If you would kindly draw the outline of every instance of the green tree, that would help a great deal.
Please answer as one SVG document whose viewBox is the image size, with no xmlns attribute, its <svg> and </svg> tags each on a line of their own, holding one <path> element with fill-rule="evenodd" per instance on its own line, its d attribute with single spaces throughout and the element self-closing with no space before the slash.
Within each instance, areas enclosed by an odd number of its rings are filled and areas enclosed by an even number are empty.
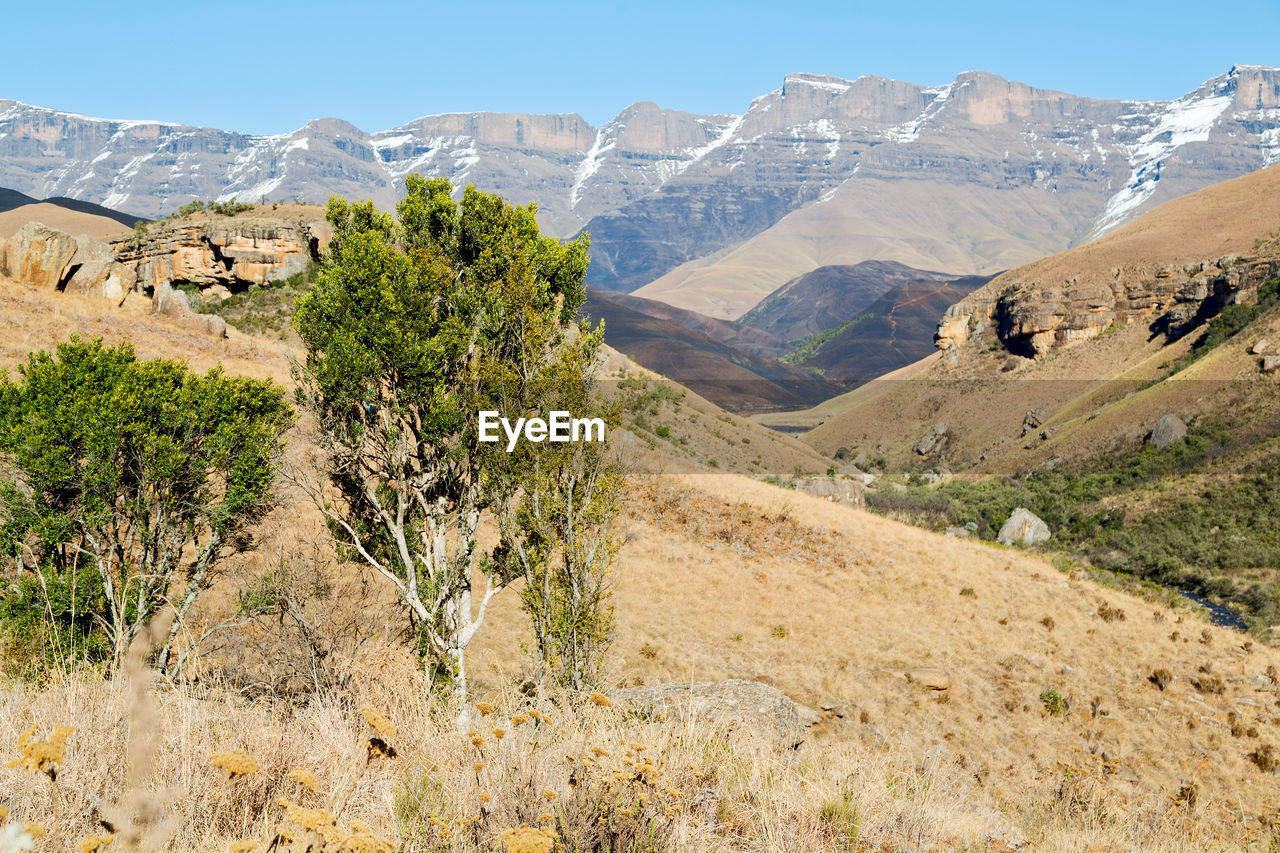
<svg viewBox="0 0 1280 853">
<path fill-rule="evenodd" d="M 219 369 L 197 376 L 177 361 L 137 359 L 128 343 L 110 348 L 73 338 L 50 352 L 33 353 L 20 368 L 17 382 L 0 373 L 0 552 L 10 558 L 18 595 L 5 598 L 0 610 L 7 626 L 37 628 L 55 656 L 97 660 L 117 669 L 131 641 L 169 604 L 174 615 L 159 656 L 159 669 L 172 673 L 181 667 L 172 661 L 174 642 L 192 605 L 213 580 L 217 564 L 227 555 L 251 546 L 248 528 L 272 503 L 277 460 L 293 415 L 281 389 L 272 382 L 224 376 Z"/>
<path fill-rule="evenodd" d="M 597 683 L 601 659 L 611 640 L 615 623 L 612 605 L 612 567 L 623 541 L 614 524 L 620 509 L 624 470 L 606 441 L 521 445 L 497 467 L 493 479 L 499 497 L 494 506 L 502 547 L 512 556 L 526 581 L 520 597 L 531 622 L 539 665 L 556 684 L 580 690 Z M 597 333 L 568 348 L 532 387 L 543 411 L 565 411 L 597 418 L 611 430 L 621 422 L 621 408 L 616 401 L 604 402 L 598 394 L 591 365 L 601 341 Z"/>
<path fill-rule="evenodd" d="M 308 352 L 297 372 L 300 400 L 316 417 L 330 490 L 305 482 L 339 542 L 353 558 L 363 560 L 395 587 L 434 681 L 450 684 L 465 719 L 467 692 L 465 652 L 481 625 L 492 596 L 523 573 L 508 540 L 486 548 L 476 542 L 481 514 L 520 497 L 511 487 L 521 474 L 505 445 L 479 441 L 478 412 L 497 409 L 513 419 L 537 409 L 546 375 L 571 365 L 586 371 L 600 332 L 582 332 L 573 318 L 585 297 L 587 237 L 564 243 L 539 235 L 535 205 L 516 206 L 469 186 L 455 203 L 449 181 L 410 175 L 395 219 L 371 205 L 331 198 L 326 215 L 334 230 L 314 289 L 299 300 L 295 324 Z M 473 602 L 473 584 L 483 578 L 484 590 Z"/>
</svg>

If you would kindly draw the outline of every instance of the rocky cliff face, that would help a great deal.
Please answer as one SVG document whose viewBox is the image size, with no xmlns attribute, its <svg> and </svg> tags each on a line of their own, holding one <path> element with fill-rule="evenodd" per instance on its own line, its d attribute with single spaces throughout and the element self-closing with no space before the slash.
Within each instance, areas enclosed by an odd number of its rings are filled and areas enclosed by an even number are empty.
<svg viewBox="0 0 1280 853">
<path fill-rule="evenodd" d="M 232 293 L 302 272 L 317 251 L 319 241 L 309 223 L 253 218 L 209 217 L 196 221 L 183 220 L 153 224 L 143 234 L 117 239 L 109 244 L 86 235 L 74 237 L 38 222 L 28 222 L 13 240 L 0 239 L 0 275 L 43 289 L 101 297 L 119 305 L 132 294 L 150 301 L 153 312 L 171 317 L 193 330 L 224 337 L 226 324 L 216 316 L 196 314 L 177 285 L 187 283 Z"/>
<path fill-rule="evenodd" d="M 0 184 L 37 196 L 71 196 L 154 217 L 195 198 L 323 200 L 333 193 L 393 204 L 412 170 L 496 191 L 517 202 L 537 200 L 544 229 L 568 237 L 586 226 L 593 237 L 592 279 L 597 286 L 633 290 L 680 266 L 750 242 L 789 222 L 802 224 L 789 243 L 821 241 L 840 230 L 858 257 L 805 258 L 753 285 L 759 294 L 723 302 L 733 317 L 784 282 L 816 266 L 878 258 L 961 273 L 995 269 L 1102 234 L 1157 202 L 1280 161 L 1280 70 L 1242 65 L 1172 102 L 1103 101 L 1035 88 L 980 72 L 965 72 L 946 85 L 929 87 L 875 77 L 848 80 L 812 74 L 788 74 L 781 87 L 756 99 L 740 115 L 696 116 L 640 102 L 596 130 L 575 114 L 543 116 L 470 113 L 426 117 L 373 134 L 333 118 L 314 121 L 288 135 L 256 136 L 165 123 L 94 119 L 0 100 Z M 957 248 L 945 264 L 924 263 L 901 235 L 922 222 Z M 868 219 L 895 226 L 855 238 Z M 944 204 L 938 198 L 977 199 L 972 205 Z M 993 223 L 1008 239 L 989 241 Z"/>
<path fill-rule="evenodd" d="M 160 222 L 147 228 L 145 235 L 119 238 L 111 243 L 116 259 L 133 270 L 140 289 L 149 293 L 162 284 L 189 283 L 201 286 L 219 285 L 232 292 L 242 291 L 249 286 L 282 279 L 303 271 L 318 249 L 318 238 L 313 237 L 311 224 L 303 222 L 288 223 L 264 218 L 249 219 L 217 217 L 202 221 Z"/>
<path fill-rule="evenodd" d="M 1230 257 L 1156 268 L 1137 266 L 1111 268 L 1105 280 L 1082 281 L 1078 276 L 1058 282 L 1045 282 L 1033 276 L 1008 275 L 948 308 L 934 337 L 940 349 L 949 350 L 995 336 L 1008 351 L 1030 357 L 1041 357 L 1062 346 L 1095 337 L 1114 325 L 1143 322 L 1174 340 L 1231 304 L 1250 304 L 1257 301 L 1259 285 L 1280 274 L 1280 259 L 1273 257 Z"/>
</svg>

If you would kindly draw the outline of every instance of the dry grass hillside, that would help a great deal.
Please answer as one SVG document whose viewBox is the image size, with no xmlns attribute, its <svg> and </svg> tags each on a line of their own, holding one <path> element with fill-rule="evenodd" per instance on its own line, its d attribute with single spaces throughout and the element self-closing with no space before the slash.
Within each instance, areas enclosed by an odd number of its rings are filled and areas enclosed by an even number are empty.
<svg viewBox="0 0 1280 853">
<path fill-rule="evenodd" d="M 1146 598 L 1104 587 L 1022 551 L 947 538 L 735 474 L 820 465 L 824 457 L 650 376 L 637 386 L 649 428 L 633 425 L 621 442 L 636 464 L 620 524 L 627 534 L 614 589 L 618 624 L 606 686 L 740 678 L 768 682 L 821 715 L 800 748 L 778 751 L 756 733 L 649 717 L 571 697 L 528 698 L 517 689 L 529 666 L 516 588 L 502 592 L 468 657 L 480 697 L 494 707 L 470 736 L 453 731 L 451 713 L 425 696 L 384 586 L 336 560 L 313 515 L 295 496 L 262 522 L 257 553 L 237 560 L 203 606 L 193 632 L 234 612 L 235 590 L 278 567 L 315 593 L 311 629 L 331 642 L 338 685 L 319 696 L 274 697 L 245 687 L 248 676 L 295 664 L 287 626 L 267 620 L 228 629 L 196 670 L 198 681 L 146 690 L 145 674 L 107 684 L 87 673 L 67 672 L 45 684 L 0 681 L 0 800 L 12 822 L 38 822 L 46 832 L 37 850 L 67 849 L 91 834 L 117 834 L 116 849 L 266 850 L 277 826 L 327 839 L 311 850 L 489 851 L 610 850 L 768 851 L 1266 850 L 1274 835 L 1280 739 L 1279 654 L 1154 595 Z M 11 367 L 27 352 L 76 334 L 131 341 L 142 356 L 184 357 L 193 365 L 288 381 L 288 345 L 233 332 L 226 342 L 188 334 L 129 300 L 119 312 L 95 301 L 0 283 L 0 365 Z M 55 726 L 68 725 L 55 777 L 6 763 L 31 739 L 59 751 Z M 148 839 L 130 849 L 130 832 Z"/>
<path fill-rule="evenodd" d="M 116 221 L 105 217 L 67 209 L 50 203 L 36 203 L 0 213 L 0 237 L 12 237 L 29 221 L 40 221 L 52 228 L 74 235 L 86 234 L 99 239 L 107 239 L 127 233 L 129 229 Z"/>
</svg>

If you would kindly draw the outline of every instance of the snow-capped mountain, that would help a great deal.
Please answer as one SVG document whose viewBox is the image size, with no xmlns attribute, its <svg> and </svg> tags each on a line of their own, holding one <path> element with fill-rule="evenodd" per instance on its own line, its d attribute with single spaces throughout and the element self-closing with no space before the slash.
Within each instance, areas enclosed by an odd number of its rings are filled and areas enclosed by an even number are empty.
<svg viewBox="0 0 1280 853">
<path fill-rule="evenodd" d="M 576 115 L 450 114 L 427 117 L 371 134 L 338 119 L 318 119 L 291 133 L 264 137 L 155 121 L 113 121 L 0 100 L 0 184 L 34 196 L 68 196 L 147 216 L 162 215 L 193 199 L 322 200 L 334 193 L 393 205 L 408 173 L 416 171 L 499 192 L 516 202 L 537 201 L 544 230 L 566 237 L 587 227 L 593 238 L 592 281 L 603 287 L 634 290 L 721 316 L 737 316 L 782 282 L 813 267 L 874 257 L 961 273 L 993 270 L 1097 236 L 1161 201 L 1280 161 L 1280 69 L 1240 65 L 1175 101 L 1105 101 L 1034 88 L 980 72 L 965 72 L 944 86 L 923 86 L 871 76 L 850 80 L 812 74 L 788 74 L 780 88 L 754 99 L 740 115 L 698 116 L 639 102 L 597 129 Z"/>
</svg>

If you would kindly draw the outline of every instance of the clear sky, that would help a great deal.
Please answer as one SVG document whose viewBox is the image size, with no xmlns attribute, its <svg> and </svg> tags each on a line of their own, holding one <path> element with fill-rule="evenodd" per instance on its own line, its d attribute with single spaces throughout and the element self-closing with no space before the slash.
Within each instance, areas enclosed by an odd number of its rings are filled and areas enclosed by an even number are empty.
<svg viewBox="0 0 1280 853">
<path fill-rule="evenodd" d="M 286 132 L 315 117 L 336 116 L 373 132 L 431 113 L 479 110 L 540 113 L 577 112 L 597 126 L 636 100 L 699 113 L 740 113 L 753 97 L 778 87 L 786 72 L 809 71 L 847 77 L 874 74 L 926 84 L 946 83 L 962 70 L 981 69 L 1041 87 L 1104 98 L 1174 98 L 1238 63 L 1280 65 L 1280 0 L 1240 0 L 1221 6 L 1183 0 L 1042 3 L 884 0 L 874 3 L 803 0 L 716 2 L 653 0 L 646 2 L 401 2 L 395 0 L 119 3 L 9 3 L 0 19 L 0 97 L 109 118 L 160 119 L 255 133 Z"/>
</svg>

